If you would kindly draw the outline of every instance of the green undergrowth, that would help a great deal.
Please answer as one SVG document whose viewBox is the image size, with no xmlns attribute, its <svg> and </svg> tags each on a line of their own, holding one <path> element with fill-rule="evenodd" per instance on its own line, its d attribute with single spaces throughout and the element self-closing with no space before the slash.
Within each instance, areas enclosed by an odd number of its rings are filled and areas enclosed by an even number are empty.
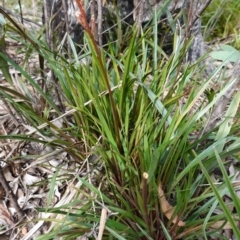
<svg viewBox="0 0 240 240">
<path fill-rule="evenodd" d="M 184 42 L 175 34 L 173 52 L 168 58 L 157 43 L 156 20 L 151 30 L 155 33 L 151 41 L 146 37 L 145 32 L 139 34 L 133 29 L 129 37 L 129 33 L 122 43 L 129 42 L 126 48 L 116 47 L 115 42 L 102 49 L 98 47 L 91 34 L 88 30 L 82 48 L 82 54 L 78 55 L 74 46 L 71 42 L 73 55 L 67 59 L 64 52 L 50 51 L 45 41 L 37 36 L 20 32 L 19 40 L 24 44 L 30 53 L 38 53 L 41 64 L 44 58 L 47 71 L 51 69 L 57 80 L 51 83 L 45 71 L 42 76 L 44 81 L 37 83 L 22 65 L 18 65 L 7 56 L 0 52 L 1 57 L 21 73 L 21 92 L 12 79 L 8 80 L 11 87 L 0 87 L 0 94 L 23 119 L 23 123 L 35 130 L 37 134 L 27 135 L 23 132 L 19 134 L 0 136 L 0 139 L 10 139 L 28 142 L 35 141 L 67 153 L 80 169 L 93 156 L 94 161 L 89 161 L 90 169 L 85 169 L 85 175 L 75 175 L 76 193 L 69 203 L 54 207 L 50 205 L 38 209 L 39 212 L 54 214 L 52 217 L 41 219 L 54 225 L 50 232 L 37 238 L 38 240 L 55 239 L 75 239 L 81 235 L 95 240 L 99 234 L 103 222 L 103 235 L 100 239 L 209 239 L 227 239 L 219 231 L 227 224 L 236 237 L 240 239 L 238 225 L 240 213 L 240 204 L 236 193 L 237 185 L 232 184 L 236 179 L 236 175 L 229 176 L 227 170 L 233 157 L 238 161 L 240 148 L 239 129 L 237 121 L 224 121 L 209 132 L 204 132 L 211 110 L 219 99 L 232 86 L 234 79 L 217 90 L 211 90 L 211 83 L 217 78 L 220 68 L 215 71 L 209 76 L 204 76 L 204 64 L 197 63 L 192 65 L 184 61 L 187 50 L 191 44 L 191 40 Z M 238 118 L 237 113 L 239 94 L 237 94 L 227 109 L 233 119 Z M 58 176 L 56 169 L 55 175 L 48 180 L 52 190 L 59 176 L 64 182 L 70 182 L 74 176 L 67 174 Z M 205 97 L 205 92 L 212 92 L 211 97 Z M 54 192 L 50 191 L 49 202 L 54 196 Z M 226 195 L 229 200 L 228 205 L 223 201 Z M 56 123 L 60 118 L 62 123 L 60 128 Z M 58 91 L 61 101 L 55 100 Z M 104 211 L 106 215 L 106 223 L 102 218 Z M 56 215 L 61 215 L 61 219 L 55 219 Z M 35 91 L 30 91 L 29 85 Z"/>
<path fill-rule="evenodd" d="M 240 1 L 220 0 L 213 0 L 204 13 L 202 17 L 204 29 L 203 31 L 207 41 L 213 41 L 217 39 L 215 38 L 225 39 L 232 43 L 230 44 L 238 49 L 240 48 L 239 34 L 240 30 L 240 19 L 239 15 L 240 7 Z"/>
</svg>

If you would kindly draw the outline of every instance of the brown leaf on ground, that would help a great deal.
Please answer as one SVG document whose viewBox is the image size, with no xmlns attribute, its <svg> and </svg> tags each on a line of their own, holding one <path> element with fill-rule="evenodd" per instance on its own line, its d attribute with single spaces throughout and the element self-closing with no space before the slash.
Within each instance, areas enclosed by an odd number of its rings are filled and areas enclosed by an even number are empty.
<svg viewBox="0 0 240 240">
<path fill-rule="evenodd" d="M 221 227 L 222 230 L 231 230 L 232 228 L 231 224 L 228 222 L 224 225 L 225 221 L 219 221 L 211 225 L 211 228 L 217 229 Z M 235 222 L 235 224 L 239 226 L 239 222 Z"/>
<path fill-rule="evenodd" d="M 160 201 L 161 209 L 164 214 L 168 219 L 172 221 L 172 223 L 176 224 L 181 227 L 185 226 L 186 223 L 180 220 L 179 221 L 180 217 L 176 216 L 173 219 L 172 217 L 174 213 L 174 208 L 167 200 L 165 196 L 165 194 L 162 188 L 162 184 L 160 183 L 158 187 L 158 192 L 160 199 Z"/>
</svg>

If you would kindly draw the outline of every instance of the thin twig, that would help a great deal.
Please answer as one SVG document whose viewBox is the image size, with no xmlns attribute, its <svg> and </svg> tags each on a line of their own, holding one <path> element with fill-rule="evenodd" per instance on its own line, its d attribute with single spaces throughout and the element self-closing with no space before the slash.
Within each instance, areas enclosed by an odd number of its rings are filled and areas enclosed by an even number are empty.
<svg viewBox="0 0 240 240">
<path fill-rule="evenodd" d="M 195 14 L 192 13 L 196 11 L 194 10 L 197 10 L 196 6 L 193 6 L 194 3 L 197 4 L 196 0 L 195 2 L 191 2 L 191 5 L 189 10 L 190 10 L 191 17 L 187 19 L 190 19 L 190 21 L 187 27 L 186 32 L 186 33 L 190 33 L 192 31 L 190 31 L 193 26 L 197 20 L 198 19 L 200 18 L 202 14 L 206 9 L 208 7 L 212 0 L 206 0 L 206 2 L 204 2 L 201 6 L 200 10 Z M 189 37 L 188 35 L 187 37 Z"/>
<path fill-rule="evenodd" d="M 70 33 L 69 27 L 68 14 L 68 7 L 69 7 L 67 2 L 65 1 L 67 0 L 62 0 L 62 4 L 64 12 L 64 19 L 66 27 L 66 32 L 68 36 Z M 71 52 L 70 44 L 67 38 L 67 51 L 69 55 Z"/>
<path fill-rule="evenodd" d="M 3 171 L 2 167 L 1 169 L 0 167 L 0 182 L 6 192 L 9 197 L 9 199 L 11 203 L 15 209 L 19 220 L 22 220 L 25 216 L 24 212 L 23 211 L 20 207 L 17 201 L 17 199 L 15 195 L 9 185 L 5 178 Z"/>
<path fill-rule="evenodd" d="M 46 31 L 46 39 L 49 46 L 52 51 L 53 49 L 53 39 L 51 37 L 52 34 L 50 24 L 51 9 L 51 5 L 50 5 L 48 0 L 44 0 L 44 20 Z"/>
<path fill-rule="evenodd" d="M 15 125 L 18 126 L 19 125 L 17 120 L 16 117 L 15 117 L 13 112 L 8 102 L 7 102 L 2 94 L 0 94 L 0 100 L 1 98 L 3 102 L 5 107 L 7 108 L 8 112 L 10 115 Z"/>
<path fill-rule="evenodd" d="M 142 25 L 143 19 L 144 12 L 143 14 L 143 12 L 145 1 L 140 1 L 140 2 L 135 0 L 134 3 L 134 10 L 137 23 L 137 27 L 138 31 L 139 34 Z"/>
<path fill-rule="evenodd" d="M 20 10 L 21 22 L 23 26 L 23 16 L 22 7 L 21 0 L 18 0 L 19 10 Z"/>
<path fill-rule="evenodd" d="M 101 32 L 102 33 L 103 26 L 102 28 L 103 20 L 102 5 L 102 0 L 98 0 L 98 11 L 97 26 L 98 26 L 97 31 L 98 29 L 97 36 L 98 41 L 100 48 L 103 44 L 103 40 Z"/>
<path fill-rule="evenodd" d="M 30 23 L 32 25 L 38 27 L 36 28 L 40 28 L 42 25 L 37 22 L 33 21 L 34 20 L 28 19 L 28 18 L 24 16 L 24 17 L 14 12 L 8 8 L 4 6 L 2 6 L 2 7 L 6 13 L 7 13 L 16 19 L 20 19 L 20 20 L 22 19 L 23 20 L 23 24 L 26 23 Z"/>
</svg>

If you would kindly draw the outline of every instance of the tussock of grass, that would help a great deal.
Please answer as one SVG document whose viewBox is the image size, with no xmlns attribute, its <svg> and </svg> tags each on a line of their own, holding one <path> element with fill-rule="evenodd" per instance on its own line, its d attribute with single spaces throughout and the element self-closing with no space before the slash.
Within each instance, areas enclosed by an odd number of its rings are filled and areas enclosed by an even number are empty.
<svg viewBox="0 0 240 240">
<path fill-rule="evenodd" d="M 214 238 L 225 239 L 218 231 L 227 226 L 240 239 L 238 228 L 240 212 L 240 206 L 237 196 L 238 185 L 235 185 L 236 175 L 228 176 L 229 158 L 236 158 L 240 148 L 239 130 L 237 122 L 229 121 L 228 116 L 235 120 L 239 103 L 239 93 L 234 97 L 226 110 L 226 120 L 209 132 L 204 132 L 211 111 L 217 102 L 234 83 L 235 79 L 226 84 L 220 89 L 215 90 L 212 97 L 207 98 L 204 93 L 208 91 L 220 68 L 208 77 L 204 77 L 198 63 L 191 65 L 184 63 L 184 58 L 190 42 L 184 42 L 175 34 L 173 53 L 168 59 L 157 42 L 156 33 L 150 41 L 144 33 L 137 36 L 135 28 L 128 34 L 129 44 L 124 49 L 112 43 L 100 50 L 88 29 L 84 40 L 83 55 L 77 56 L 77 50 L 71 45 L 76 58 L 66 58 L 63 52 L 51 52 L 44 41 L 29 35 L 23 43 L 29 51 L 39 54 L 40 60 L 44 59 L 47 67 L 45 71 L 52 70 L 58 81 L 52 82 L 44 71 L 45 82 L 38 82 L 29 75 L 24 66 L 19 66 L 1 52 L 0 56 L 19 71 L 22 77 L 20 85 L 14 84 L 14 79 L 10 80 L 7 86 L 0 88 L 0 93 L 13 109 L 13 113 L 22 117 L 23 130 L 19 133 L 0 136 L 1 140 L 9 140 L 29 142 L 39 142 L 53 150 L 37 155 L 27 168 L 45 168 L 47 173 L 41 183 L 48 191 L 46 205 L 38 207 L 39 215 L 35 219 L 33 230 L 38 228 L 42 225 L 41 219 L 48 223 L 49 232 L 36 239 L 75 239 L 81 236 L 103 239 L 208 239 Z M 56 186 L 60 182 L 64 185 L 58 202 L 54 203 Z M 60 157 L 64 156 L 60 165 L 54 167 L 47 163 Z M 57 101 L 56 92 L 59 92 L 61 102 Z M 229 197 L 228 206 L 224 199 L 225 195 Z M 27 160 L 30 156 L 21 156 L 21 160 Z M 36 98 L 41 100 L 36 107 Z M 220 171 L 217 175 L 213 174 L 216 169 Z M 152 28 L 156 29 L 156 20 Z M 33 233 L 29 230 L 28 237 Z"/>
<path fill-rule="evenodd" d="M 217 38 L 228 38 L 233 39 L 233 46 L 239 49 L 240 45 L 238 37 L 240 29 L 240 16 L 239 18 L 240 5 L 239 1 L 219 0 L 213 0 L 203 15 L 203 21 L 204 31 L 206 39 L 211 41 Z"/>
</svg>

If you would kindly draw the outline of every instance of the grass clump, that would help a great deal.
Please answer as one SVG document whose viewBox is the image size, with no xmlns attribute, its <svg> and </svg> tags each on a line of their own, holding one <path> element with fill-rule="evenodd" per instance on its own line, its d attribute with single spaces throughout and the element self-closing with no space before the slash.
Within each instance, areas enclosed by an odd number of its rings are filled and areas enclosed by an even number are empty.
<svg viewBox="0 0 240 240">
<path fill-rule="evenodd" d="M 205 38 L 209 41 L 215 40 L 216 38 L 220 38 L 220 39 L 224 38 L 229 39 L 233 41 L 233 46 L 239 49 L 240 45 L 239 40 L 237 36 L 239 35 L 240 23 L 239 13 L 240 9 L 240 4 L 238 1 L 220 0 L 213 0 L 203 15 L 202 20 L 203 18 L 204 32 Z"/>
<path fill-rule="evenodd" d="M 204 78 L 198 64 L 193 65 L 183 64 L 190 42 L 183 42 L 176 34 L 172 54 L 168 59 L 162 54 L 162 50 L 157 44 L 157 32 L 150 41 L 143 33 L 138 36 L 134 28 L 127 48 L 120 52 L 112 42 L 104 49 L 99 49 L 88 28 L 83 48 L 84 55 L 78 56 L 72 44 L 72 50 L 76 58 L 67 60 L 61 53 L 51 52 L 44 42 L 32 36 L 22 43 L 30 50 L 34 50 L 40 56 L 40 60 L 45 59 L 47 66 L 54 74 L 58 81 L 52 82 L 42 73 L 45 81 L 36 82 L 23 68 L 1 53 L 1 57 L 21 72 L 20 85 L 14 84 L 14 78 L 9 82 L 9 86 L 1 89 L 0 93 L 13 109 L 24 129 L 20 134 L 13 134 L 6 136 L 0 136 L 0 139 L 13 139 L 14 141 L 39 142 L 51 148 L 53 152 L 35 156 L 36 160 L 30 165 L 51 169 L 53 173 L 47 176 L 45 182 L 49 191 L 46 205 L 38 208 L 41 219 L 49 223 L 49 232 L 36 239 L 74 239 L 83 236 L 93 239 L 210 239 L 214 237 L 218 239 L 227 239 L 219 232 L 227 226 L 240 239 L 238 228 L 240 205 L 236 194 L 237 186 L 233 184 L 237 175 L 228 176 L 229 158 L 234 157 L 238 160 L 239 144 L 238 127 L 233 120 L 227 129 L 222 127 L 224 122 L 210 132 L 204 133 L 210 111 L 235 80 L 223 86 L 213 98 L 205 97 L 204 92 L 208 91 L 214 78 L 221 69 L 216 70 L 211 76 Z M 63 162 L 54 169 L 48 165 L 59 152 L 66 154 L 68 169 L 64 171 Z M 54 189 L 58 182 L 65 184 L 61 200 L 56 204 L 52 204 L 55 194 Z M 239 99 L 237 95 L 229 106 L 231 117 L 235 120 Z M 230 202 L 226 205 L 224 198 L 229 195 Z M 218 175 L 213 176 L 214 170 L 218 170 Z M 61 96 L 56 98 L 56 91 Z M 20 156 L 25 160 L 30 157 Z M 67 196 L 72 196 L 67 202 Z M 234 209 L 229 206 L 234 205 Z"/>
</svg>

